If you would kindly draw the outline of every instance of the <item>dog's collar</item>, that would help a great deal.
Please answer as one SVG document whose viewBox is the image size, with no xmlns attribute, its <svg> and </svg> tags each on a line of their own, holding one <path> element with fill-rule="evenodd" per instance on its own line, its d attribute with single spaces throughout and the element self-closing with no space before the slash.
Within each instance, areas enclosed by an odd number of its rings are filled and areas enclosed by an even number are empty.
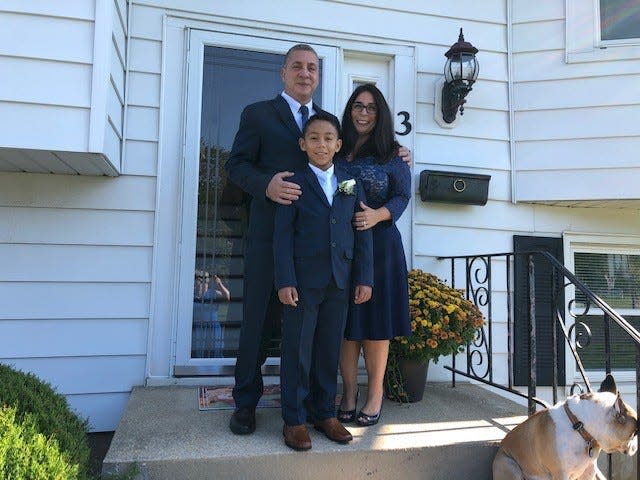
<svg viewBox="0 0 640 480">
<path fill-rule="evenodd" d="M 572 425 L 573 429 L 579 433 L 581 437 L 585 440 L 586 444 L 586 451 L 590 458 L 594 458 L 594 450 L 600 449 L 598 443 L 591 434 L 588 433 L 584 427 L 584 425 L 571 411 L 569 407 L 568 402 L 564 402 L 564 409 Z"/>
</svg>

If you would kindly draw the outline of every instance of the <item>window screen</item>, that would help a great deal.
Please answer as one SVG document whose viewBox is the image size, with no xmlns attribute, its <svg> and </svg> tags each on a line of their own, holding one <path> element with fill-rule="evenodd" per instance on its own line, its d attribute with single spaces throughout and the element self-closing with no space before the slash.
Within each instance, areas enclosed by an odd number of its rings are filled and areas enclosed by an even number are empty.
<svg viewBox="0 0 640 480">
<path fill-rule="evenodd" d="M 574 262 L 576 276 L 592 291 L 601 297 L 611 306 L 616 309 L 640 308 L 640 255 L 604 253 L 575 253 Z M 584 303 L 584 295 L 576 290 L 576 300 Z"/>
<path fill-rule="evenodd" d="M 601 39 L 605 41 L 631 39 L 640 39 L 640 0 L 600 0 L 600 17 Z"/>
</svg>

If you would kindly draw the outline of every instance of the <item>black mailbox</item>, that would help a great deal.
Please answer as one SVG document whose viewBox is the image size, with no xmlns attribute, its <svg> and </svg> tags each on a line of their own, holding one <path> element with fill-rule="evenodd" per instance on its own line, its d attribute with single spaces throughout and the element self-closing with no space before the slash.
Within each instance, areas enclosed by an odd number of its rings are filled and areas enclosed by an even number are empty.
<svg viewBox="0 0 640 480">
<path fill-rule="evenodd" d="M 450 203 L 476 205 L 485 205 L 488 197 L 488 187 L 491 176 L 487 175 L 454 172 L 425 170 L 420 173 L 419 189 L 422 202 L 426 201 Z"/>
</svg>

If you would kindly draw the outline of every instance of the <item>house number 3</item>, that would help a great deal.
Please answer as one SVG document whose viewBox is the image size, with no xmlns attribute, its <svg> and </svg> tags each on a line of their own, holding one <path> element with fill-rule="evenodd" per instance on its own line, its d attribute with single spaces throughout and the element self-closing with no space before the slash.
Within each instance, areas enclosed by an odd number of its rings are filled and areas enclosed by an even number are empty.
<svg viewBox="0 0 640 480">
<path fill-rule="evenodd" d="M 395 133 L 398 135 L 402 136 L 406 135 L 410 133 L 412 129 L 412 125 L 409 120 L 410 118 L 410 114 L 406 111 L 401 111 L 396 114 L 398 115 L 397 116 L 403 117 L 403 121 L 400 123 L 405 127 L 404 131 L 400 132 L 396 131 Z"/>
</svg>

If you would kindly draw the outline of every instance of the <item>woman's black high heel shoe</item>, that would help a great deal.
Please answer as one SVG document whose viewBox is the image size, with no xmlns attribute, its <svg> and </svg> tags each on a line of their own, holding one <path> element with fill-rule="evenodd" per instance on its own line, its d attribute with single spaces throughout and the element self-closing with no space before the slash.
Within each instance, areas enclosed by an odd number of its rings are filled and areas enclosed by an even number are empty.
<svg viewBox="0 0 640 480">
<path fill-rule="evenodd" d="M 355 420 L 357 425 L 362 426 L 370 426 L 374 425 L 378 423 L 381 415 L 382 403 L 380 409 L 376 415 L 370 415 L 366 414 L 361 410 L 359 411 Z"/>
<path fill-rule="evenodd" d="M 356 417 L 356 408 L 347 411 L 343 410 L 339 407 L 336 416 L 338 420 L 342 423 L 350 423 L 354 421 Z M 356 392 L 355 404 L 357 408 L 357 405 L 359 394 L 359 388 Z"/>
</svg>

